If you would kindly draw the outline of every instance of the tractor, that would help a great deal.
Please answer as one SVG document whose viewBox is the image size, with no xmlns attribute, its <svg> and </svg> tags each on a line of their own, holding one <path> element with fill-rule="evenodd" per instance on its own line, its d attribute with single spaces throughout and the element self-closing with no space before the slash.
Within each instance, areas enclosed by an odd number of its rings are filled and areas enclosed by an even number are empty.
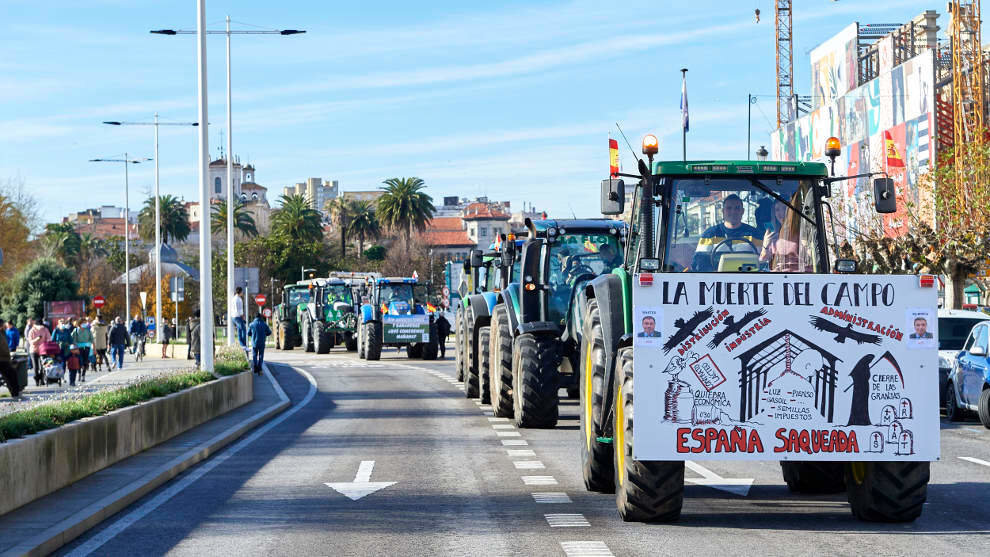
<svg viewBox="0 0 990 557">
<path fill-rule="evenodd" d="M 431 296 L 428 284 L 419 284 L 416 277 L 386 277 L 382 278 L 369 278 L 366 284 L 368 302 L 361 305 L 359 316 L 357 349 L 360 359 L 379 360 L 383 346 L 405 347 L 409 358 L 421 358 L 425 360 L 436 360 L 439 348 L 439 337 L 435 314 L 438 310 Z"/>
<path fill-rule="evenodd" d="M 274 307 L 274 318 L 277 325 L 274 332 L 276 348 L 282 350 L 290 350 L 302 344 L 302 338 L 300 334 L 298 320 L 300 313 L 300 309 L 308 304 L 310 297 L 310 292 L 307 284 L 287 284 L 282 288 L 281 303 Z"/>
<path fill-rule="evenodd" d="M 338 278 L 308 280 L 310 295 L 308 303 L 298 306 L 301 316 L 299 320 L 302 344 L 307 352 L 314 351 L 319 354 L 327 354 L 335 345 L 344 344 L 349 352 L 357 349 L 356 327 L 357 323 L 356 307 L 352 288 L 348 282 Z"/>
<path fill-rule="evenodd" d="M 512 260 L 518 257 L 519 270 L 498 294 L 491 316 L 487 371 L 491 403 L 496 416 L 512 417 L 518 427 L 549 428 L 555 426 L 558 418 L 558 389 L 565 388 L 570 396 L 577 396 L 578 353 L 582 332 L 580 307 L 585 283 L 620 263 L 626 232 L 625 224 L 621 221 L 600 219 L 570 220 L 526 220 L 530 238 L 522 244 L 521 253 L 505 254 Z"/>
<path fill-rule="evenodd" d="M 937 342 L 902 337 L 886 319 L 903 329 L 905 320 L 934 318 L 936 297 L 932 276 L 857 275 L 857 261 L 839 258 L 834 217 L 828 200 L 834 184 L 879 173 L 835 178 L 834 163 L 841 150 L 838 139 L 829 138 L 825 152 L 834 170 L 815 162 L 732 161 L 652 161 L 657 149 L 656 136 L 645 137 L 637 174 L 615 174 L 601 183 L 602 214 L 624 214 L 625 178 L 636 179 L 624 262 L 584 287 L 580 396 L 580 448 L 586 489 L 614 494 L 619 514 L 626 521 L 664 522 L 679 519 L 683 502 L 685 462 L 708 458 L 726 460 L 778 460 L 790 491 L 801 493 L 846 492 L 853 514 L 863 521 L 909 522 L 922 514 L 932 461 L 938 457 Z M 863 209 L 883 214 L 897 211 L 893 180 L 886 177 L 873 180 L 873 205 Z M 872 290 L 885 293 L 882 300 L 865 295 Z M 926 431 L 926 445 L 919 448 L 920 431 Z M 877 397 L 893 398 L 888 406 Z"/>
</svg>

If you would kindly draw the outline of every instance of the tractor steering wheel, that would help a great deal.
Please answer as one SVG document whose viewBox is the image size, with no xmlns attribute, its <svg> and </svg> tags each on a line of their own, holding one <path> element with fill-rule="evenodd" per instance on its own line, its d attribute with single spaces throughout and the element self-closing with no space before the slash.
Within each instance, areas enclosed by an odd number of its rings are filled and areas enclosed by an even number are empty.
<svg viewBox="0 0 990 557">
<path fill-rule="evenodd" d="M 747 243 L 752 250 L 752 253 L 758 256 L 760 252 L 752 242 L 744 238 L 726 238 L 726 239 L 717 244 L 710 253 L 709 256 L 712 271 L 717 270 L 716 256 L 719 249 L 724 245 L 728 244 L 730 249 L 727 253 L 734 253 L 731 242 L 740 241 Z"/>
</svg>

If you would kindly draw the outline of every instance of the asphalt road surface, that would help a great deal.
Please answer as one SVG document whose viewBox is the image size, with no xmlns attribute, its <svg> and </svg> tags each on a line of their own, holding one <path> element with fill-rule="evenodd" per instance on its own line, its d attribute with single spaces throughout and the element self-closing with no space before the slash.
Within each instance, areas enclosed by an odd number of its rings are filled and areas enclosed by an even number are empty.
<svg viewBox="0 0 990 557">
<path fill-rule="evenodd" d="M 335 349 L 330 356 L 270 351 L 270 365 L 294 405 L 272 423 L 145 497 L 61 551 L 73 555 L 404 555 L 778 555 L 823 554 L 916 555 L 989 555 L 990 547 L 990 433 L 977 422 L 942 425 L 942 461 L 933 464 L 928 503 L 922 517 L 912 524 L 866 524 L 853 519 L 843 496 L 798 496 L 788 493 L 776 462 L 689 464 L 682 520 L 672 525 L 624 524 L 616 514 L 613 496 L 585 492 L 579 465 L 579 430 L 576 401 L 562 399 L 562 420 L 555 430 L 516 430 L 505 420 L 493 418 L 490 409 L 466 398 L 454 378 L 453 361 L 422 362 L 388 349 L 380 362 L 367 362 Z"/>
</svg>

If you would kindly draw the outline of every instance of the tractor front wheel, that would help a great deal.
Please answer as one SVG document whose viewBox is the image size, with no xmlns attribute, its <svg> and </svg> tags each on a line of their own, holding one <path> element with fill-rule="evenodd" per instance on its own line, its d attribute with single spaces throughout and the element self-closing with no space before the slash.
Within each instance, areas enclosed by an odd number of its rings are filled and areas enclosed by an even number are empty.
<svg viewBox="0 0 990 557">
<path fill-rule="evenodd" d="M 581 369 L 579 379 L 580 398 L 579 399 L 583 472 L 585 486 L 590 491 L 609 493 L 614 492 L 613 445 L 610 441 L 599 441 L 597 433 L 601 428 L 601 415 L 605 394 L 605 343 L 601 323 L 600 310 L 596 299 L 591 299 L 588 304 L 585 314 L 583 340 L 581 348 Z M 611 434 L 603 431 L 601 435 L 606 436 Z"/>
<path fill-rule="evenodd" d="M 374 321 L 365 324 L 365 329 L 364 333 L 365 341 L 365 355 L 367 360 L 380 360 L 382 345 L 382 326 L 380 322 Z"/>
<path fill-rule="evenodd" d="M 791 492 L 809 494 L 824 494 L 839 493 L 846 489 L 844 474 L 844 463 L 827 461 L 780 461 L 783 477 Z"/>
<path fill-rule="evenodd" d="M 489 388 L 489 398 L 493 408 L 494 416 L 511 418 L 513 414 L 512 379 L 512 338 L 508 313 L 504 304 L 495 305 L 492 315 L 492 325 L 490 329 Z"/>
<path fill-rule="evenodd" d="M 852 462 L 846 464 L 846 483 L 848 500 L 854 515 L 861 520 L 872 522 L 911 522 L 921 515 L 927 496 L 927 488 L 930 478 L 930 462 L 898 462 L 886 461 L 884 462 Z"/>
<path fill-rule="evenodd" d="M 325 331 L 325 324 L 322 322 L 316 322 L 312 324 L 311 336 L 312 335 L 315 352 L 319 354 L 328 354 L 332 346 L 330 334 Z"/>
<path fill-rule="evenodd" d="M 292 336 L 292 327 L 290 321 L 284 320 L 279 323 L 278 337 L 281 339 L 281 349 L 285 351 L 289 351 L 293 349 L 294 344 Z"/>
<path fill-rule="evenodd" d="M 558 418 L 559 403 L 558 392 L 558 367 L 560 359 L 560 343 L 556 338 L 535 336 L 530 334 L 522 334 L 515 341 L 512 353 L 513 401 L 513 415 L 515 426 L 522 428 L 555 428 Z"/>
</svg>

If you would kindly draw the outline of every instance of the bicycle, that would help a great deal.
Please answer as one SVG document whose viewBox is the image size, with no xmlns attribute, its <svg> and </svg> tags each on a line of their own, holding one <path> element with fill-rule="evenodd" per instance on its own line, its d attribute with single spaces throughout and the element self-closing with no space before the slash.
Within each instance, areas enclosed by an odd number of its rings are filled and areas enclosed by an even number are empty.
<svg viewBox="0 0 990 557">
<path fill-rule="evenodd" d="M 145 350 L 146 337 L 142 335 L 135 338 L 135 351 L 136 361 L 141 361 L 144 357 L 146 355 Z"/>
</svg>

